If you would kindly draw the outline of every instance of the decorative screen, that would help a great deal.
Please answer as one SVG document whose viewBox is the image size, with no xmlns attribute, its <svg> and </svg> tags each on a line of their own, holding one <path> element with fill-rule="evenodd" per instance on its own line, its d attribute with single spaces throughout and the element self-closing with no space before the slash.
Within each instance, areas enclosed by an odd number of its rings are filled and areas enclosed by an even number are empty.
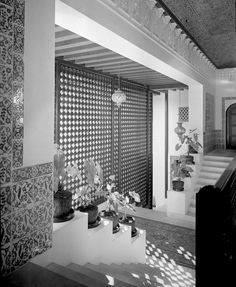
<svg viewBox="0 0 236 287">
<path fill-rule="evenodd" d="M 66 157 L 66 164 L 76 162 L 79 168 L 82 172 L 82 183 L 78 183 L 78 180 L 69 178 L 65 181 L 65 189 L 75 193 L 75 189 L 85 184 L 85 177 L 83 165 L 85 159 L 92 157 L 99 162 L 103 169 L 104 175 L 104 179 L 107 179 L 111 173 L 111 151 L 112 147 L 111 134 L 112 127 L 111 122 L 111 100 L 112 78 L 88 71 L 78 66 L 70 66 L 67 64 L 58 64 L 59 74 L 58 80 L 59 84 L 59 89 L 57 99 L 58 114 L 57 141 L 64 152 Z M 94 195 L 94 200 L 98 199 Z"/>
<path fill-rule="evenodd" d="M 189 108 L 187 107 L 179 107 L 179 121 L 184 122 L 188 122 L 189 120 Z"/>
<path fill-rule="evenodd" d="M 121 192 L 134 190 L 140 194 L 142 205 L 151 207 L 152 189 L 152 141 L 151 137 L 152 123 L 152 105 L 151 94 L 148 98 L 147 88 L 143 86 L 127 82 L 121 82 L 121 88 L 126 94 L 127 101 L 118 109 L 116 105 L 111 100 L 111 96 L 115 86 L 117 88 L 117 78 L 107 75 L 73 64 L 64 61 L 58 60 L 56 74 L 56 132 L 55 139 L 65 153 L 66 159 L 66 164 L 76 162 L 79 168 L 82 172 L 82 182 L 68 178 L 65 182 L 65 189 L 75 193 L 75 189 L 85 184 L 85 175 L 83 169 L 83 164 L 85 159 L 92 157 L 99 162 L 104 172 L 104 186 L 106 186 L 106 181 L 111 174 L 115 174 L 117 190 Z M 94 201 L 100 200 L 94 195 Z M 78 207 L 73 202 L 73 208 Z"/>
</svg>

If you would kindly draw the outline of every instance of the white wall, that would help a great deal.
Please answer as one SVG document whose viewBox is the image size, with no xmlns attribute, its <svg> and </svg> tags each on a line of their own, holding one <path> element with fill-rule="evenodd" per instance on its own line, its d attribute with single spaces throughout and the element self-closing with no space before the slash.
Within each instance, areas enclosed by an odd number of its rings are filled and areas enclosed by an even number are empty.
<svg viewBox="0 0 236 287">
<path fill-rule="evenodd" d="M 165 202 L 165 149 L 167 148 L 165 145 L 165 94 L 161 93 L 160 95 L 153 95 L 153 196 L 155 200 L 156 207 L 162 206 Z"/>
<path fill-rule="evenodd" d="M 51 162 L 52 158 L 54 134 L 54 75 L 55 41 L 54 39 L 55 35 L 54 31 L 55 23 L 55 5 L 54 0 L 26 0 L 25 7 L 25 42 L 24 63 L 25 67 L 24 98 L 24 153 L 23 157 L 25 166 L 49 162 Z"/>
</svg>

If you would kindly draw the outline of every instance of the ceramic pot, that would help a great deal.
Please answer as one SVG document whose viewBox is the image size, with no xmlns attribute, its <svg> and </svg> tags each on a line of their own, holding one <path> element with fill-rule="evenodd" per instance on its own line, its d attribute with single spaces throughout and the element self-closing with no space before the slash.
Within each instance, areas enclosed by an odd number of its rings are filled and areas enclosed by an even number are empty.
<svg viewBox="0 0 236 287">
<path fill-rule="evenodd" d="M 194 159 L 194 157 L 190 155 L 185 155 L 185 160 L 186 164 L 191 165 L 191 164 L 195 164 Z"/>
<path fill-rule="evenodd" d="M 180 180 L 173 180 L 172 182 L 173 190 L 176 191 L 183 191 L 184 189 L 184 181 Z"/>
<path fill-rule="evenodd" d="M 135 218 L 131 216 L 125 216 L 127 217 L 122 216 L 124 217 L 119 218 L 119 223 L 124 224 L 130 226 L 131 226 L 131 236 L 133 237 L 137 234 L 137 230 L 135 226 Z"/>
<path fill-rule="evenodd" d="M 113 224 L 113 233 L 115 233 L 120 230 L 118 230 L 119 224 L 118 219 L 119 221 L 118 213 L 117 213 L 113 210 L 108 210 L 110 211 L 104 210 L 102 210 L 99 214 L 100 217 L 105 218 L 111 220 L 112 220 Z"/>
<path fill-rule="evenodd" d="M 98 207 L 94 205 L 90 204 L 90 205 L 83 207 L 85 206 L 81 206 L 77 209 L 82 212 L 88 213 L 88 225 L 90 225 L 96 223 L 98 216 Z"/>
</svg>

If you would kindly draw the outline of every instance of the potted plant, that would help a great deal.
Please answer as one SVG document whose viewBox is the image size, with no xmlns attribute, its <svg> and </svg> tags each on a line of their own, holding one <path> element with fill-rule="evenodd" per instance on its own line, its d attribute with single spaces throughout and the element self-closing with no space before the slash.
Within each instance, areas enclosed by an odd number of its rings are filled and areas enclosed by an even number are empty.
<svg viewBox="0 0 236 287">
<path fill-rule="evenodd" d="M 106 218 L 113 221 L 113 233 L 115 233 L 119 231 L 120 229 L 118 219 L 119 219 L 118 206 L 118 193 L 114 191 L 115 189 L 115 175 L 111 175 L 108 180 L 107 189 L 104 193 L 103 195 L 106 197 L 106 209 L 101 211 L 99 214 L 101 217 Z"/>
<path fill-rule="evenodd" d="M 54 147 L 55 148 L 54 161 L 54 222 L 63 222 L 72 219 L 74 216 L 74 211 L 72 208 L 72 194 L 70 191 L 64 190 L 64 185 L 63 183 L 66 178 L 70 176 L 73 178 L 77 178 L 81 181 L 81 177 L 80 173 L 76 164 L 71 165 L 69 164 L 65 169 L 65 157 L 63 152 L 60 148 L 56 143 Z"/>
<path fill-rule="evenodd" d="M 178 191 L 183 191 L 184 189 L 184 182 L 185 181 L 181 180 L 187 177 L 191 177 L 191 172 L 193 172 L 193 169 L 189 166 L 188 166 L 186 162 L 186 158 L 184 155 L 180 155 L 178 159 L 174 160 L 175 161 L 171 164 L 171 168 L 172 182 L 173 190 Z"/>
<path fill-rule="evenodd" d="M 127 210 L 129 209 L 135 212 L 135 203 L 139 203 L 140 202 L 140 198 L 139 194 L 133 191 L 131 191 L 121 194 L 118 193 L 118 192 L 115 194 L 117 199 L 118 207 L 122 208 L 124 210 L 124 214 L 123 215 L 119 220 L 120 223 L 125 224 L 131 226 L 131 237 L 133 237 L 137 234 L 137 230 L 135 227 L 135 218 L 132 216 L 127 215 Z"/>
<path fill-rule="evenodd" d="M 194 131 L 196 131 L 196 129 L 194 129 L 189 131 L 189 134 L 182 134 L 178 135 L 180 141 L 180 145 L 179 143 L 176 144 L 175 149 L 177 151 L 185 144 L 187 147 L 187 155 L 185 155 L 187 164 L 194 164 L 193 156 L 192 156 L 189 154 L 198 153 L 199 149 L 203 147 L 202 146 L 198 140 L 198 133 Z"/>
<path fill-rule="evenodd" d="M 93 197 L 92 199 L 92 194 L 95 193 L 98 195 L 102 195 L 103 193 L 102 189 L 103 185 L 103 172 L 101 167 L 98 162 L 95 162 L 93 158 L 89 158 L 84 161 L 84 167 L 86 179 L 86 185 L 83 186 L 76 190 L 75 200 L 77 199 L 79 200 L 81 205 L 78 208 L 79 211 L 88 213 L 88 228 L 92 228 L 98 226 L 100 223 L 100 218 L 98 215 L 98 207 L 92 203 Z"/>
</svg>

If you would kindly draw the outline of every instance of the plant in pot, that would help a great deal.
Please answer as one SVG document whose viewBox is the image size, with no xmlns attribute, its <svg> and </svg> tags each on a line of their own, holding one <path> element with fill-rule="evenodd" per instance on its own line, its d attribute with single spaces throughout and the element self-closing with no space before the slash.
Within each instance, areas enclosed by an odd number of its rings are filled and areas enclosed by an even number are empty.
<svg viewBox="0 0 236 287">
<path fill-rule="evenodd" d="M 134 212 L 136 211 L 135 209 L 135 205 L 136 203 L 140 203 L 140 198 L 139 194 L 133 191 L 131 191 L 121 194 L 117 192 L 115 194 L 118 205 L 118 207 L 119 207 L 124 210 L 123 216 L 120 218 L 119 219 L 119 223 L 125 224 L 129 226 L 131 226 L 131 236 L 133 237 L 137 234 L 137 230 L 135 226 L 135 219 L 133 216 L 127 215 L 127 211 L 130 210 Z"/>
<path fill-rule="evenodd" d="M 120 228 L 118 220 L 119 219 L 118 206 L 118 195 L 117 197 L 118 192 L 115 192 L 115 175 L 110 175 L 108 180 L 107 189 L 104 193 L 103 195 L 106 197 L 106 209 L 101 211 L 100 211 L 99 215 L 104 218 L 106 218 L 112 220 L 113 224 L 113 233 L 119 232 Z"/>
<path fill-rule="evenodd" d="M 94 192 L 97 195 L 103 195 L 102 186 L 103 188 L 103 172 L 101 167 L 98 162 L 95 162 L 93 158 L 89 158 L 84 161 L 84 167 L 86 180 L 86 184 L 78 189 L 76 189 L 76 194 L 74 198 L 74 199 L 79 201 L 81 205 L 78 208 L 79 211 L 88 213 L 88 228 L 93 228 L 99 225 L 101 221 L 99 216 L 98 215 L 98 208 L 96 205 L 92 204 L 93 196 Z"/>
<path fill-rule="evenodd" d="M 175 161 L 171 164 L 171 168 L 172 182 L 173 190 L 178 191 L 183 191 L 184 189 L 184 182 L 182 179 L 189 177 L 191 177 L 191 172 L 193 172 L 193 169 L 189 166 L 188 166 L 186 162 L 186 158 L 184 155 L 180 155 L 178 159 L 174 160 Z"/>
<path fill-rule="evenodd" d="M 64 189 L 64 180 L 68 177 L 76 178 L 81 181 L 82 180 L 81 175 L 76 164 L 69 164 L 65 168 L 65 157 L 63 152 L 60 148 L 56 143 L 54 146 L 55 150 L 54 157 L 54 210 L 54 222 L 63 222 L 72 219 L 74 216 L 74 211 L 72 208 L 72 193 Z"/>
<path fill-rule="evenodd" d="M 193 154 L 198 153 L 199 149 L 203 147 L 202 146 L 198 140 L 198 134 L 195 129 L 192 130 L 189 130 L 189 134 L 182 134 L 178 135 L 180 141 L 180 145 L 179 143 L 176 144 L 175 149 L 177 151 L 185 144 L 187 148 L 187 155 L 185 155 L 187 164 L 194 164 L 194 157 L 189 154 Z"/>
</svg>

